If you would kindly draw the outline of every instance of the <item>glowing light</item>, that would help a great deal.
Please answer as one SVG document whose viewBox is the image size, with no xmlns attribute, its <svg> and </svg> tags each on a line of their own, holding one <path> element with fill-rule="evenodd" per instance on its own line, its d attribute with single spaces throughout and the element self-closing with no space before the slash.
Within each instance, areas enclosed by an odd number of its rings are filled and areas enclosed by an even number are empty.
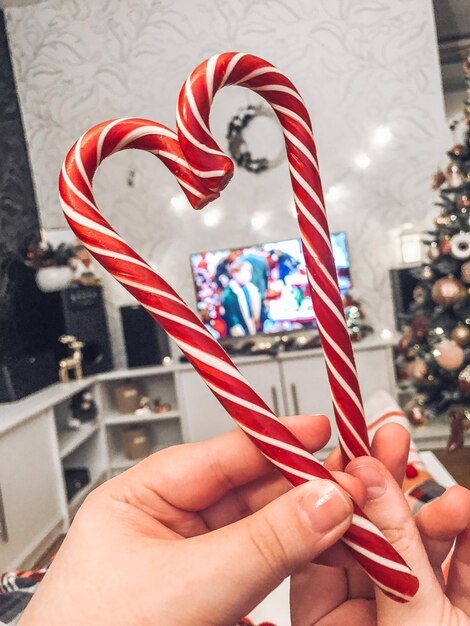
<svg viewBox="0 0 470 626">
<path fill-rule="evenodd" d="M 186 208 L 188 207 L 188 202 L 186 198 L 183 194 L 179 194 L 174 196 L 170 199 L 170 204 L 173 209 L 177 212 L 181 212 L 182 211 Z"/>
<path fill-rule="evenodd" d="M 358 153 L 354 159 L 354 162 L 357 167 L 361 169 L 365 169 L 369 167 L 371 163 L 371 160 L 369 156 L 365 153 Z"/>
<path fill-rule="evenodd" d="M 389 329 L 385 328 L 381 331 L 380 335 L 383 341 L 384 341 L 388 343 L 392 343 L 394 338 L 394 333 Z"/>
<path fill-rule="evenodd" d="M 339 185 L 332 185 L 327 191 L 325 195 L 325 200 L 328 202 L 335 202 L 339 200 L 344 195 L 344 191 L 342 187 Z"/>
<path fill-rule="evenodd" d="M 372 140 L 375 145 L 382 147 L 388 144 L 391 140 L 393 136 L 391 131 L 389 127 L 382 125 L 374 129 Z"/>
<path fill-rule="evenodd" d="M 251 221 L 251 225 L 254 231 L 255 230 L 261 230 L 265 225 L 267 221 L 267 215 L 264 213 L 257 213 L 252 217 Z"/>
<path fill-rule="evenodd" d="M 214 227 L 218 225 L 221 219 L 221 213 L 220 209 L 214 207 L 214 208 L 204 210 L 203 212 L 202 219 L 204 223 L 207 227 Z"/>
</svg>

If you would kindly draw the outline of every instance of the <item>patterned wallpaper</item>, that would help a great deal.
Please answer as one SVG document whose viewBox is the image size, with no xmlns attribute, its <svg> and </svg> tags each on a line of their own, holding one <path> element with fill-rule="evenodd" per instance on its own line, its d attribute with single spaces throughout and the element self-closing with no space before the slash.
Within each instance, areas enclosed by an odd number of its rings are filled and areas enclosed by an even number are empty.
<svg viewBox="0 0 470 626">
<path fill-rule="evenodd" d="M 245 50 L 267 58 L 288 74 L 303 95 L 312 116 L 325 189 L 335 186 L 341 192 L 327 203 L 332 230 L 346 230 L 349 239 L 354 283 L 373 324 L 379 329 L 393 325 L 387 270 L 394 262 L 389 231 L 410 220 L 422 227 L 434 212 L 430 178 L 447 144 L 432 0 L 239 0 L 46 0 L 38 5 L 6 11 L 15 72 L 30 150 L 42 222 L 46 229 L 63 225 L 56 188 L 57 176 L 63 157 L 75 139 L 91 125 L 110 118 L 129 115 L 148 117 L 173 126 L 177 92 L 191 69 L 208 55 L 225 50 Z M 239 171 L 216 208 L 207 208 L 210 223 L 223 214 L 221 222 L 207 227 L 202 216 L 185 207 L 172 210 L 170 200 L 178 191 L 169 174 L 151 156 L 139 153 L 119 153 L 102 166 L 96 177 L 97 197 L 107 217 L 154 264 L 191 303 L 195 303 L 188 258 L 189 252 L 297 236 L 297 227 L 290 211 L 291 200 L 286 165 L 258 176 Z M 222 143 L 228 120 L 242 105 L 258 101 L 255 95 L 235 87 L 218 94 L 212 117 L 212 127 Z M 122 363 L 122 347 L 115 306 L 129 301 L 121 287 L 113 284 L 107 290 L 117 364 Z M 250 136 L 255 156 L 277 153 L 279 135 L 253 128 Z M 393 136 L 383 148 L 373 145 L 373 131 L 378 126 L 388 126 Z M 366 151 L 372 162 L 364 171 L 353 165 L 356 154 Z M 129 172 L 135 171 L 134 186 L 128 186 Z"/>
</svg>

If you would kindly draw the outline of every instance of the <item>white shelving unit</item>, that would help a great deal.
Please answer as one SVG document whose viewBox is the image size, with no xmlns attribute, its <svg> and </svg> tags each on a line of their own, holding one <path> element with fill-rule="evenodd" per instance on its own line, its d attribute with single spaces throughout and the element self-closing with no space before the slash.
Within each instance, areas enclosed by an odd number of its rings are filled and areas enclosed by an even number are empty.
<svg viewBox="0 0 470 626">
<path fill-rule="evenodd" d="M 89 423 L 82 424 L 78 430 L 59 430 L 57 433 L 59 441 L 60 458 L 63 459 L 73 452 L 90 438 L 98 430 L 99 426 L 97 422 Z"/>
<path fill-rule="evenodd" d="M 141 426 L 145 431 L 150 441 L 151 453 L 183 441 L 182 436 L 175 380 L 175 369 L 162 366 L 154 366 L 109 372 L 99 377 L 99 381 L 96 386 L 96 396 L 99 407 L 102 426 L 104 430 L 109 464 L 109 475 L 114 475 L 136 464 L 140 459 L 128 459 L 123 450 L 121 439 L 122 431 L 127 428 Z M 115 389 L 121 385 L 129 382 L 137 384 L 142 395 L 149 397 L 152 406 L 155 399 L 159 398 L 161 403 L 170 404 L 172 410 L 165 412 L 152 412 L 141 414 L 132 414 L 121 413 L 116 406 Z"/>
<path fill-rule="evenodd" d="M 133 426 L 142 426 L 148 432 L 151 453 L 179 443 L 199 441 L 233 428 L 234 424 L 189 364 L 173 363 L 167 366 L 154 366 L 109 372 L 66 384 L 56 384 L 17 402 L 0 405 L 0 507 L 8 533 L 0 531 L 0 571 L 27 568 L 60 533 L 66 531 L 78 508 L 90 491 L 105 480 L 129 468 L 141 459 L 128 459 L 123 451 L 121 430 Z M 319 412 L 332 413 L 323 357 L 320 350 L 309 350 L 301 352 L 281 354 L 277 357 L 265 356 L 239 358 L 234 361 L 261 396 L 279 415 Z M 360 379 L 366 394 L 377 388 L 385 389 L 394 394 L 396 390 L 390 348 L 375 337 L 354 346 Z M 142 393 L 151 399 L 151 407 L 156 397 L 171 405 L 171 410 L 165 413 L 125 414 L 119 412 L 114 393 L 117 386 L 130 381 L 137 383 Z M 82 424 L 79 430 L 68 430 L 67 425 L 71 401 L 75 394 L 90 389 L 98 408 L 96 420 Z M 420 449 L 440 449 L 445 447 L 448 434 L 448 424 L 433 424 L 413 429 L 412 435 Z M 64 470 L 83 467 L 88 469 L 91 481 L 67 501 Z M 334 443 L 334 437 L 318 457 L 322 458 Z M 27 458 L 29 463 L 17 463 L 18 458 Z M 36 516 L 27 516 L 30 509 L 36 510 Z"/>
<path fill-rule="evenodd" d="M 162 421 L 173 419 L 179 419 L 180 415 L 178 411 L 170 411 L 159 413 L 152 412 L 148 414 L 142 414 L 137 416 L 134 414 L 123 414 L 116 411 L 110 411 L 103 420 L 106 426 L 112 426 L 133 423 L 142 423 Z"/>
</svg>

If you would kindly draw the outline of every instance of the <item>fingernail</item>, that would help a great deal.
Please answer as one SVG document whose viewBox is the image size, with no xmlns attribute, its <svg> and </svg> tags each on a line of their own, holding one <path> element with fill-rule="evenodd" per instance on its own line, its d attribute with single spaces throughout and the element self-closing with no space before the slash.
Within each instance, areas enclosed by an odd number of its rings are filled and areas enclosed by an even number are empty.
<svg viewBox="0 0 470 626">
<path fill-rule="evenodd" d="M 334 483 L 327 481 L 316 482 L 309 485 L 310 490 L 301 501 L 301 505 L 309 524 L 313 531 L 320 533 L 324 533 L 333 529 L 349 517 L 352 511 L 352 506 L 351 502 Z"/>
<path fill-rule="evenodd" d="M 386 487 L 386 480 L 385 476 L 378 467 L 371 463 L 366 465 L 358 465 L 350 469 L 350 474 L 351 473 L 362 481 L 366 488 L 367 496 L 368 500 L 376 499 L 380 497 L 385 493 Z"/>
</svg>

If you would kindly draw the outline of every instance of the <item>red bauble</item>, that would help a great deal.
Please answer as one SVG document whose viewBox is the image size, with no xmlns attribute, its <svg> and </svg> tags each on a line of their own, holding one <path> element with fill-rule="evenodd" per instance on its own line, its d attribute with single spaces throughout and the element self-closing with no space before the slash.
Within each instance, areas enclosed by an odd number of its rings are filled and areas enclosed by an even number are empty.
<svg viewBox="0 0 470 626">
<path fill-rule="evenodd" d="M 434 284 L 432 290 L 432 299 L 438 304 L 449 306 L 464 298 L 467 292 L 465 286 L 461 281 L 450 275 L 450 276 L 439 279 Z"/>
<path fill-rule="evenodd" d="M 442 240 L 439 242 L 438 247 L 439 252 L 443 255 L 447 255 L 450 254 L 451 250 L 451 238 L 447 236 Z"/>
<path fill-rule="evenodd" d="M 463 349 L 453 340 L 444 339 L 437 345 L 433 351 L 433 353 L 438 364 L 446 370 L 454 370 L 461 367 L 465 358 Z"/>
</svg>

